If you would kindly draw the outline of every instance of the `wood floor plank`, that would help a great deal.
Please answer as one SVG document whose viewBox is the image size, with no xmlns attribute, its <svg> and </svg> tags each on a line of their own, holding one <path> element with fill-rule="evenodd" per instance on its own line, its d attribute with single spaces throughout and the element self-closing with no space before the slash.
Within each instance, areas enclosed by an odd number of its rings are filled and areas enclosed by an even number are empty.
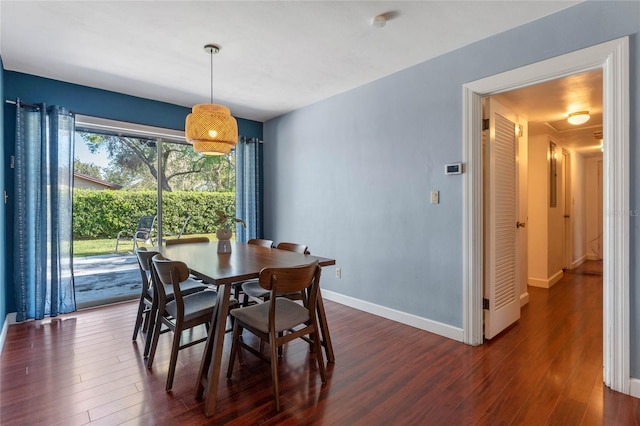
<svg viewBox="0 0 640 426">
<path fill-rule="evenodd" d="M 530 288 L 530 303 L 522 309 L 522 318 L 502 334 L 478 347 L 472 347 L 326 300 L 326 309 L 337 361 L 327 366 L 328 384 L 322 384 L 307 343 L 291 341 L 279 362 L 282 412 L 274 413 L 269 366 L 247 353 L 244 364 L 235 364 L 232 378 L 220 380 L 216 416 L 212 419 L 203 417 L 203 402 L 193 399 L 194 388 L 203 346 L 195 345 L 180 352 L 172 392 L 164 391 L 172 334 L 161 335 L 153 368 L 147 369 L 142 359 L 144 335 L 130 341 L 136 312 L 136 303 L 122 303 L 9 327 L 0 361 L 0 424 L 15 425 L 166 425 L 245 425 L 249 424 L 308 425 L 466 424 L 491 425 L 640 425 L 640 405 L 637 399 L 608 390 L 602 383 L 602 277 L 594 274 L 581 274 L 579 269 L 566 276 L 551 289 Z M 222 371 L 226 372 L 231 336 L 226 336 Z M 204 330 L 197 330 L 191 337 L 203 336 Z M 586 265 L 591 273 L 595 263 Z M 247 342 L 258 343 L 248 335 Z"/>
</svg>

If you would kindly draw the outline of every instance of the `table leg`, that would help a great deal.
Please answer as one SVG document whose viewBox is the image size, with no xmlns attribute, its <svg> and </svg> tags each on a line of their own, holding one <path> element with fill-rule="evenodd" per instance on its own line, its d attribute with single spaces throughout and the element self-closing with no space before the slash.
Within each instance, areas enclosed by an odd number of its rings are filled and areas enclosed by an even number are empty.
<svg viewBox="0 0 640 426">
<path fill-rule="evenodd" d="M 335 362 L 335 358 L 331 340 L 323 301 L 321 294 L 320 289 L 318 289 L 317 302 L 317 311 L 319 323 L 320 331 L 322 337 L 321 342 L 325 349 L 325 352 L 327 357 L 327 361 L 332 363 Z"/>
<path fill-rule="evenodd" d="M 217 393 L 220 375 L 223 346 L 226 329 L 226 317 L 229 309 L 230 285 L 220 285 L 218 291 L 219 298 L 217 306 L 214 312 L 214 322 L 210 328 L 196 384 L 196 399 L 201 399 L 206 392 L 205 401 L 204 414 L 208 417 L 215 413 L 217 398 Z"/>
</svg>

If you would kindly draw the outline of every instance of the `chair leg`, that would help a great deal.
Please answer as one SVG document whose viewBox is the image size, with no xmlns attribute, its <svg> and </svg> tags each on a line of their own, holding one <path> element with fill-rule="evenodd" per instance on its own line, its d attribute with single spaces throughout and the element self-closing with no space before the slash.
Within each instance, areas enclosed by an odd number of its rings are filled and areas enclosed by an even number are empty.
<svg viewBox="0 0 640 426">
<path fill-rule="evenodd" d="M 174 331 L 173 345 L 172 346 L 170 364 L 169 364 L 167 380 L 166 389 L 167 391 L 171 390 L 173 382 L 177 361 L 178 353 L 180 349 L 180 343 L 182 331 L 181 325 L 176 324 L 176 327 Z"/>
<path fill-rule="evenodd" d="M 322 383 L 326 383 L 326 374 L 323 355 L 322 349 L 320 341 L 320 337 L 316 326 L 316 332 L 309 336 L 313 342 L 314 351 L 322 382 Z"/>
<path fill-rule="evenodd" d="M 279 391 L 278 368 L 278 348 L 276 345 L 276 338 L 275 333 L 270 333 L 269 336 L 270 340 L 271 354 L 271 366 L 273 389 L 274 399 L 274 403 L 276 412 L 280 412 Z"/>
<path fill-rule="evenodd" d="M 144 300 L 144 296 L 141 295 L 138 308 L 134 330 L 132 338 L 132 341 L 136 341 L 137 337 L 140 327 L 142 323 L 142 318 L 145 305 Z"/>
<path fill-rule="evenodd" d="M 227 378 L 231 378 L 232 376 L 233 369 L 238 352 L 238 350 L 242 350 L 239 347 L 241 343 L 240 340 L 240 336 L 242 328 L 237 320 L 234 325 L 233 331 L 232 344 L 229 362 L 227 373 Z"/>
<path fill-rule="evenodd" d="M 146 338 L 145 346 L 143 354 L 146 359 L 149 355 L 149 353 L 152 345 L 152 341 L 156 333 L 155 330 L 156 322 L 161 321 L 158 317 L 158 310 L 156 305 L 154 301 L 147 315 L 149 322 L 147 330 L 148 330 Z"/>
<path fill-rule="evenodd" d="M 146 310 L 142 312 L 146 315 L 145 316 L 144 321 L 142 327 L 143 334 L 144 333 L 148 333 L 150 321 L 150 311 L 151 313 L 150 307 L 146 307 Z"/>
<path fill-rule="evenodd" d="M 151 368 L 152 366 L 159 337 L 161 328 L 162 322 L 160 318 L 156 318 L 155 321 L 152 334 L 151 336 L 148 336 L 148 342 L 150 341 L 147 360 L 146 363 L 147 368 Z M 145 354 L 147 350 L 145 346 Z"/>
</svg>

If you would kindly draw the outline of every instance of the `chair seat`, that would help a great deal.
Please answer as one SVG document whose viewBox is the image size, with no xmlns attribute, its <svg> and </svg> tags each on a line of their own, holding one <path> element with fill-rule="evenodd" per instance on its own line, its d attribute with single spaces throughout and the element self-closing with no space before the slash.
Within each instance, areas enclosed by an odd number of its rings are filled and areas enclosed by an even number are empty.
<svg viewBox="0 0 640 426">
<path fill-rule="evenodd" d="M 256 298 L 262 298 L 269 295 L 269 291 L 260 286 L 258 279 L 246 281 L 241 284 L 243 293 L 248 296 Z"/>
<path fill-rule="evenodd" d="M 290 329 L 298 325 L 305 323 L 309 320 L 309 311 L 303 306 L 286 298 L 278 297 L 276 302 L 275 323 L 275 332 L 281 332 Z M 269 312 L 271 301 L 258 304 L 233 310 L 229 313 L 234 317 L 249 326 L 265 333 L 269 333 Z"/>
<path fill-rule="evenodd" d="M 242 287 L 243 293 L 245 293 L 245 297 L 251 297 L 257 299 L 268 299 L 270 295 L 270 291 L 265 289 L 261 286 L 256 278 L 255 280 L 246 281 L 241 283 Z M 301 300 L 301 296 L 300 293 L 289 293 L 280 295 L 293 300 Z M 244 306 L 248 306 L 246 302 Z"/>
<path fill-rule="evenodd" d="M 201 282 L 190 278 L 180 284 L 180 288 L 183 295 L 187 295 L 202 291 L 210 288 Z M 173 285 L 164 285 L 166 296 L 169 301 L 174 299 Z M 153 288 L 150 288 L 148 291 L 152 298 L 153 296 Z"/>
<path fill-rule="evenodd" d="M 206 315 L 211 315 L 218 299 L 218 293 L 212 290 L 207 290 L 191 294 L 183 297 L 184 305 L 184 322 L 188 322 L 196 318 Z M 174 300 L 166 304 L 166 310 L 172 317 L 177 318 L 177 307 Z"/>
</svg>

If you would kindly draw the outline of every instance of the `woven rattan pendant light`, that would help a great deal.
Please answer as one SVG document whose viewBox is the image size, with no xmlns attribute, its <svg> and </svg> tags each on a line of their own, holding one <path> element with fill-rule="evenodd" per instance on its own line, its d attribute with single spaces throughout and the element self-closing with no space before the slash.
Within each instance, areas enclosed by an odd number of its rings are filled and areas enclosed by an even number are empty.
<svg viewBox="0 0 640 426">
<path fill-rule="evenodd" d="M 211 55 L 211 103 L 207 104 L 198 104 L 192 107 L 192 113 L 186 117 L 185 128 L 185 136 L 187 141 L 193 145 L 195 151 L 207 155 L 227 155 L 237 143 L 238 137 L 237 123 L 227 107 L 221 105 L 213 104 L 213 55 L 218 53 L 220 49 L 218 46 L 211 44 L 206 44 L 204 50 Z"/>
</svg>

